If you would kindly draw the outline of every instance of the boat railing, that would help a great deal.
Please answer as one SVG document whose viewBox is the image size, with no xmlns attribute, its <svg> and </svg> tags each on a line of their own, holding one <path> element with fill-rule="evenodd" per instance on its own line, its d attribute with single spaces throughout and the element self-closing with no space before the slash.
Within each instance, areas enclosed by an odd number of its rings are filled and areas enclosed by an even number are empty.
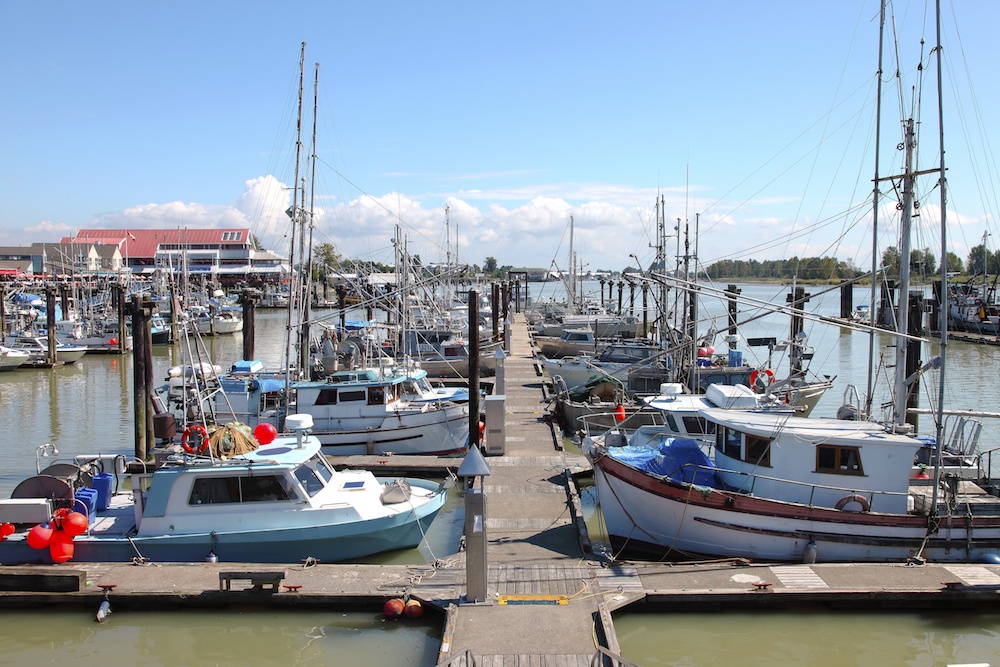
<svg viewBox="0 0 1000 667">
<path fill-rule="evenodd" d="M 591 413 L 579 416 L 578 420 L 582 425 L 580 431 L 583 437 L 591 437 L 595 435 L 604 434 L 611 430 L 616 430 L 624 434 L 627 440 L 633 433 L 643 426 L 654 427 L 661 427 L 666 426 L 665 413 L 658 411 L 635 411 L 626 414 L 625 418 L 620 420 L 620 413 L 610 412 Z M 678 434 L 679 437 L 686 437 Z"/>
<path fill-rule="evenodd" d="M 748 479 L 748 485 L 738 485 L 729 484 L 720 490 L 736 491 L 754 497 L 755 488 L 759 482 L 775 483 L 793 488 L 808 488 L 808 502 L 790 500 L 786 502 L 797 502 L 813 507 L 827 507 L 815 504 L 817 492 L 833 492 L 825 495 L 842 495 L 841 500 L 863 498 L 867 503 L 867 507 L 864 511 L 877 511 L 876 499 L 897 498 L 907 499 L 909 492 L 889 491 L 877 491 L 804 482 L 754 473 L 692 463 L 686 463 L 677 467 L 675 471 L 662 477 L 666 478 L 681 473 L 681 479 L 695 479 L 695 475 L 700 471 L 711 473 L 723 473 Z"/>
</svg>

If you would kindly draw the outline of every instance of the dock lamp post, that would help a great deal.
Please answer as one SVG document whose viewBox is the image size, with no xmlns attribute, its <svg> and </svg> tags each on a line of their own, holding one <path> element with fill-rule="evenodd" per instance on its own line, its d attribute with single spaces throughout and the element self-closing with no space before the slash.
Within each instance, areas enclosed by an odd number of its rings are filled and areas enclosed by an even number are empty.
<svg viewBox="0 0 1000 667">
<path fill-rule="evenodd" d="M 511 322 L 508 317 L 504 322 L 504 341 L 503 348 L 508 355 L 511 351 L 512 337 L 512 328 Z"/>
<path fill-rule="evenodd" d="M 487 594 L 487 560 L 486 501 L 483 480 L 476 488 L 476 479 L 492 474 L 489 467 L 477 446 L 471 446 L 457 472 L 457 476 L 463 479 L 465 494 L 465 511 L 464 532 L 466 540 L 466 593 L 462 600 L 462 604 L 487 604 L 491 602 Z"/>
</svg>

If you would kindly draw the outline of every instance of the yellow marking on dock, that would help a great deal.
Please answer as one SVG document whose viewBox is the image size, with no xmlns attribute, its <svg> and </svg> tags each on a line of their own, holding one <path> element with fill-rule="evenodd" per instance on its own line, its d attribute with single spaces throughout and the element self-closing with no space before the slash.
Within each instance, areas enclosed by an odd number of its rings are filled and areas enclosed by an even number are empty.
<svg viewBox="0 0 1000 667">
<path fill-rule="evenodd" d="M 568 605 L 568 597 L 565 595 L 547 595 L 537 594 L 535 595 L 499 595 L 499 605 L 536 604 Z"/>
</svg>

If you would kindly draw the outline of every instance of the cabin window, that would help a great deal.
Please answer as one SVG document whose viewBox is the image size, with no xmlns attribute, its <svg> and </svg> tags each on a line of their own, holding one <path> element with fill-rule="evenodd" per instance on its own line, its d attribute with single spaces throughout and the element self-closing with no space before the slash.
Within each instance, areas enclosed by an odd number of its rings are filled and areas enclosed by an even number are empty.
<svg viewBox="0 0 1000 667">
<path fill-rule="evenodd" d="M 295 469 L 295 476 L 299 481 L 310 497 L 315 495 L 324 488 L 324 482 L 319 478 L 314 470 L 308 464 L 304 464 Z"/>
<path fill-rule="evenodd" d="M 352 390 L 350 391 L 341 391 L 339 395 L 339 402 L 346 402 L 367 401 L 367 396 L 365 390 Z"/>
<path fill-rule="evenodd" d="M 288 500 L 290 496 L 282 478 L 274 475 L 255 475 L 250 477 L 199 477 L 193 484 L 189 504 L 195 505 Z"/>
<path fill-rule="evenodd" d="M 848 475 L 864 475 L 860 454 L 860 449 L 856 447 L 821 445 L 817 447 L 817 472 Z"/>
<path fill-rule="evenodd" d="M 702 417 L 690 416 L 683 416 L 682 419 L 686 430 L 688 434 L 711 434 L 715 433 L 715 423 L 708 421 Z"/>
<path fill-rule="evenodd" d="M 723 454 L 737 460 L 741 459 L 741 442 L 742 438 L 740 432 L 727 428 L 722 428 L 717 431 L 716 438 L 717 448 L 721 448 Z"/>
<path fill-rule="evenodd" d="M 677 433 L 682 433 L 679 429 L 675 418 L 672 413 L 667 413 L 666 418 L 667 423 L 668 427 L 672 432 Z"/>
<path fill-rule="evenodd" d="M 337 389 L 325 388 L 320 390 L 314 405 L 335 405 L 337 402 Z"/>
<path fill-rule="evenodd" d="M 309 460 L 308 464 L 318 476 L 320 478 L 325 482 L 329 483 L 334 475 L 334 471 L 329 462 L 323 455 L 316 455 Z"/>
<path fill-rule="evenodd" d="M 770 467 L 770 439 L 751 435 L 745 435 L 746 447 L 746 455 L 745 462 L 756 465 Z"/>
<path fill-rule="evenodd" d="M 385 391 L 384 387 L 379 386 L 377 387 L 372 387 L 368 388 L 368 405 L 381 405 L 385 404 Z"/>
</svg>

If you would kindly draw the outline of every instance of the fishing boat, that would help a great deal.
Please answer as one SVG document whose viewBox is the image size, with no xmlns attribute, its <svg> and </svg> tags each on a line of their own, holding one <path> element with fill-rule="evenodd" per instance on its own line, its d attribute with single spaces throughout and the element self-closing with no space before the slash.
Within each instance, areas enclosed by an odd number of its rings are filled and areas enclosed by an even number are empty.
<svg viewBox="0 0 1000 667">
<path fill-rule="evenodd" d="M 597 354 L 604 348 L 608 341 L 597 339 L 593 331 L 586 329 L 565 329 L 560 336 L 548 336 L 534 335 L 534 343 L 539 349 L 540 354 L 548 358 L 559 358 L 567 356 L 578 356 L 584 354 Z"/>
<path fill-rule="evenodd" d="M 704 409 L 697 414 L 715 429 L 714 443 L 707 452 L 691 439 L 677 437 L 630 447 L 621 436 L 585 440 L 583 448 L 592 460 L 602 513 L 612 547 L 617 551 L 658 558 L 737 557 L 768 561 L 861 561 L 902 563 L 996 561 L 1000 556 L 1000 488 L 991 476 L 989 452 L 979 451 L 977 419 L 999 415 L 943 408 L 946 364 L 947 316 L 942 312 L 940 356 L 910 372 L 908 298 L 899 298 L 892 418 L 879 423 L 866 417 L 865 407 L 846 404 L 839 413 L 847 419 L 802 419 L 786 414 Z M 932 368 L 939 372 L 934 436 L 918 437 L 908 418 L 915 379 Z M 901 254 L 910 257 L 909 229 L 913 210 L 915 135 L 913 119 L 903 123 L 905 156 L 901 196 Z M 940 175 L 942 248 L 946 248 L 943 146 Z M 909 267 L 905 261 L 900 265 L 899 294 L 908 295 Z M 947 269 L 942 267 L 941 284 L 947 289 Z"/>
<path fill-rule="evenodd" d="M 253 428 L 260 424 L 269 424 L 280 430 L 287 419 L 300 415 L 308 416 L 313 422 L 312 434 L 321 442 L 324 453 L 334 455 L 376 454 L 452 454 L 466 451 L 469 440 L 469 396 L 466 388 L 432 387 L 425 371 L 418 366 L 383 357 L 378 365 L 334 370 L 314 380 L 287 379 L 282 372 L 267 372 L 259 361 L 239 362 L 229 373 L 222 373 L 220 367 L 205 363 L 173 369 L 158 394 L 163 410 L 175 414 L 178 421 L 195 414 L 209 423 L 223 424 L 236 420 Z"/>
<path fill-rule="evenodd" d="M 189 316 L 189 322 L 201 335 L 217 335 L 237 333 L 243 330 L 244 324 L 241 312 L 229 308 L 221 309 L 213 307 L 205 307 L 195 306 L 190 309 Z"/>
<path fill-rule="evenodd" d="M 49 357 L 49 343 L 46 337 L 27 334 L 8 336 L 3 343 L 8 347 L 27 353 L 29 357 L 26 366 L 46 364 Z M 55 358 L 57 363 L 71 364 L 76 362 L 88 352 L 86 347 L 73 345 L 57 341 L 55 351 Z"/>
<path fill-rule="evenodd" d="M 29 362 L 30 355 L 24 351 L 0 345 L 0 371 L 7 371 L 15 369 Z"/>
<path fill-rule="evenodd" d="M 100 457 L 79 457 L 72 463 L 55 463 L 17 486 L 8 500 L 0 501 L 0 518 L 5 524 L 6 539 L 0 542 L 0 564 L 64 562 L 68 560 L 87 562 L 265 562 L 270 563 L 333 562 L 353 560 L 376 553 L 416 546 L 447 498 L 446 485 L 418 479 L 380 478 L 365 470 L 335 470 L 327 461 L 305 415 L 287 419 L 290 433 L 279 435 L 258 430 L 257 435 L 230 427 L 216 430 L 202 441 L 203 426 L 186 430 L 180 442 L 158 453 L 155 466 L 111 464 L 112 472 L 99 472 Z"/>
<path fill-rule="evenodd" d="M 342 455 L 365 454 L 430 454 L 441 455 L 461 453 L 469 446 L 469 413 L 468 392 L 443 389 L 439 391 L 430 385 L 425 371 L 415 365 L 384 359 L 378 366 L 336 371 L 319 380 L 305 380 L 292 383 L 291 388 L 295 393 L 295 413 L 309 415 L 315 423 L 314 433 L 321 442 L 326 453 Z"/>
</svg>

